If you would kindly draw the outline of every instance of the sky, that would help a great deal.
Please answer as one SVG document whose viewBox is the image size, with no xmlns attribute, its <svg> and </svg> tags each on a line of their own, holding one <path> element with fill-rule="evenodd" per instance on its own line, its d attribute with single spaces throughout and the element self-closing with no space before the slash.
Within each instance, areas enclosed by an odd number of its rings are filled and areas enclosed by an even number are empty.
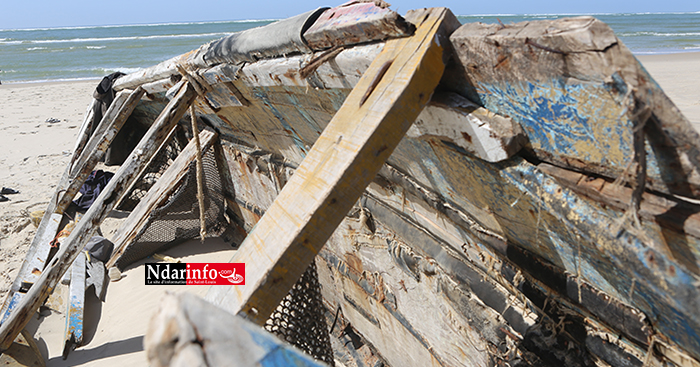
<svg viewBox="0 0 700 367">
<path fill-rule="evenodd" d="M 0 29 L 100 25 L 134 24 L 255 19 L 279 19 L 289 17 L 318 7 L 339 5 L 346 0 L 335 2 L 316 0 L 172 0 L 122 0 L 118 1 L 72 0 L 3 0 L 0 4 Z M 612 13 L 674 12 L 700 12 L 700 2 L 696 0 L 577 0 L 483 0 L 479 1 L 455 0 L 388 0 L 392 5 L 392 9 L 402 14 L 411 9 L 444 6 L 449 8 L 457 15 L 484 14 L 579 14 Z"/>
</svg>

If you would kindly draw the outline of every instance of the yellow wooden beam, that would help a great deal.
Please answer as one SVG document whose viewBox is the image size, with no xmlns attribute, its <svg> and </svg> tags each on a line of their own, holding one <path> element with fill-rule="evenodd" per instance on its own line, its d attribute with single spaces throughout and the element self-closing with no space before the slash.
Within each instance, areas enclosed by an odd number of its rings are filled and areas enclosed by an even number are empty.
<svg viewBox="0 0 700 367">
<path fill-rule="evenodd" d="M 446 19 L 452 20 L 454 16 L 445 8 L 423 9 L 413 16 L 417 29 L 414 36 L 387 41 L 383 50 L 373 62 L 333 118 L 278 197 L 247 237 L 231 261 L 246 263 L 246 280 L 244 286 L 212 286 L 207 296 L 208 300 L 234 313 L 245 312 L 252 321 L 262 325 L 292 286 L 299 278 L 390 155 L 430 98 L 444 71 L 443 48 L 448 38 L 441 26 Z"/>
</svg>

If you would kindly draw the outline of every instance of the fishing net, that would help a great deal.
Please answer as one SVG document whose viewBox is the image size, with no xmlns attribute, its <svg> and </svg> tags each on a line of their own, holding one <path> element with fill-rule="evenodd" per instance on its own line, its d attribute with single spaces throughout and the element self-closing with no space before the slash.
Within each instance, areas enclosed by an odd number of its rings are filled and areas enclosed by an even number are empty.
<svg viewBox="0 0 700 367">
<path fill-rule="evenodd" d="M 265 324 L 266 329 L 320 361 L 333 365 L 333 355 L 315 263 L 312 263 L 278 306 Z M 198 237 L 200 228 L 196 178 L 196 162 L 192 161 L 189 167 L 188 172 L 171 195 L 149 215 L 146 224 L 116 263 L 117 268 L 123 269 L 144 258 L 190 239 Z M 209 148 L 203 152 L 205 213 L 208 236 L 220 236 L 227 222 L 224 216 L 225 208 L 222 182 L 217 167 L 213 149 Z M 173 162 L 183 149 L 174 138 L 153 160 L 129 193 L 119 206 L 120 210 L 133 210 L 139 202 Z"/>
<path fill-rule="evenodd" d="M 334 362 L 329 333 L 325 316 L 315 262 L 311 264 L 269 318 L 264 326 L 266 330 L 277 335 L 282 339 L 297 347 L 317 360 L 327 363 L 332 366 Z"/>
<path fill-rule="evenodd" d="M 139 260 L 188 240 L 198 238 L 200 230 L 199 211 L 197 196 L 196 171 L 196 162 L 192 161 L 187 173 L 174 191 L 165 202 L 151 212 L 143 229 L 136 235 L 135 240 L 126 250 L 116 263 L 117 268 L 123 269 Z M 225 209 L 223 189 L 212 148 L 203 151 L 204 185 L 204 196 L 207 237 L 217 237 L 222 233 L 227 222 L 224 216 Z M 161 156 L 157 157 L 143 175 L 122 205 L 126 208 L 133 208 L 173 161 L 179 151 L 175 143 L 170 143 L 168 149 L 164 149 Z"/>
</svg>

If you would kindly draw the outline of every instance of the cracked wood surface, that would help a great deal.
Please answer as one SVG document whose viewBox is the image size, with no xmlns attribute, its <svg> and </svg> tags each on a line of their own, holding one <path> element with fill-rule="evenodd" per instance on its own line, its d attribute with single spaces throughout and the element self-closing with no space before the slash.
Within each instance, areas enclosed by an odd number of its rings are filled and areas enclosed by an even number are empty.
<svg viewBox="0 0 700 367">
<path fill-rule="evenodd" d="M 255 264 L 246 275 L 248 279 L 245 286 L 233 287 L 212 286 L 206 299 L 235 313 L 245 313 L 258 324 L 262 324 L 293 285 L 380 168 L 428 101 L 444 70 L 443 51 L 439 34 L 444 19 L 453 16 L 446 8 L 427 9 L 415 18 L 421 20 L 414 36 L 388 41 L 382 52 L 370 66 L 307 155 L 278 197 L 243 243 L 231 261 Z"/>
</svg>

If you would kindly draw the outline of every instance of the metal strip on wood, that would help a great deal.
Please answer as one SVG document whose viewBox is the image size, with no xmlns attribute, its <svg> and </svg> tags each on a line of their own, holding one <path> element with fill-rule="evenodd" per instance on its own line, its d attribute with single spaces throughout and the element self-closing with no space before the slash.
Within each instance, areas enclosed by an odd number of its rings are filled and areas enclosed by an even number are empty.
<svg viewBox="0 0 700 367">
<path fill-rule="evenodd" d="M 453 15 L 445 8 L 424 9 L 414 37 L 388 40 L 382 53 L 377 57 L 331 121 L 278 197 L 248 236 L 232 260 L 247 263 L 247 280 L 244 286 L 212 286 L 207 295 L 208 300 L 235 313 L 243 312 L 261 326 L 307 267 L 339 223 L 376 174 L 430 98 L 444 71 L 443 46 L 447 35 L 440 34 L 443 21 Z"/>
</svg>

